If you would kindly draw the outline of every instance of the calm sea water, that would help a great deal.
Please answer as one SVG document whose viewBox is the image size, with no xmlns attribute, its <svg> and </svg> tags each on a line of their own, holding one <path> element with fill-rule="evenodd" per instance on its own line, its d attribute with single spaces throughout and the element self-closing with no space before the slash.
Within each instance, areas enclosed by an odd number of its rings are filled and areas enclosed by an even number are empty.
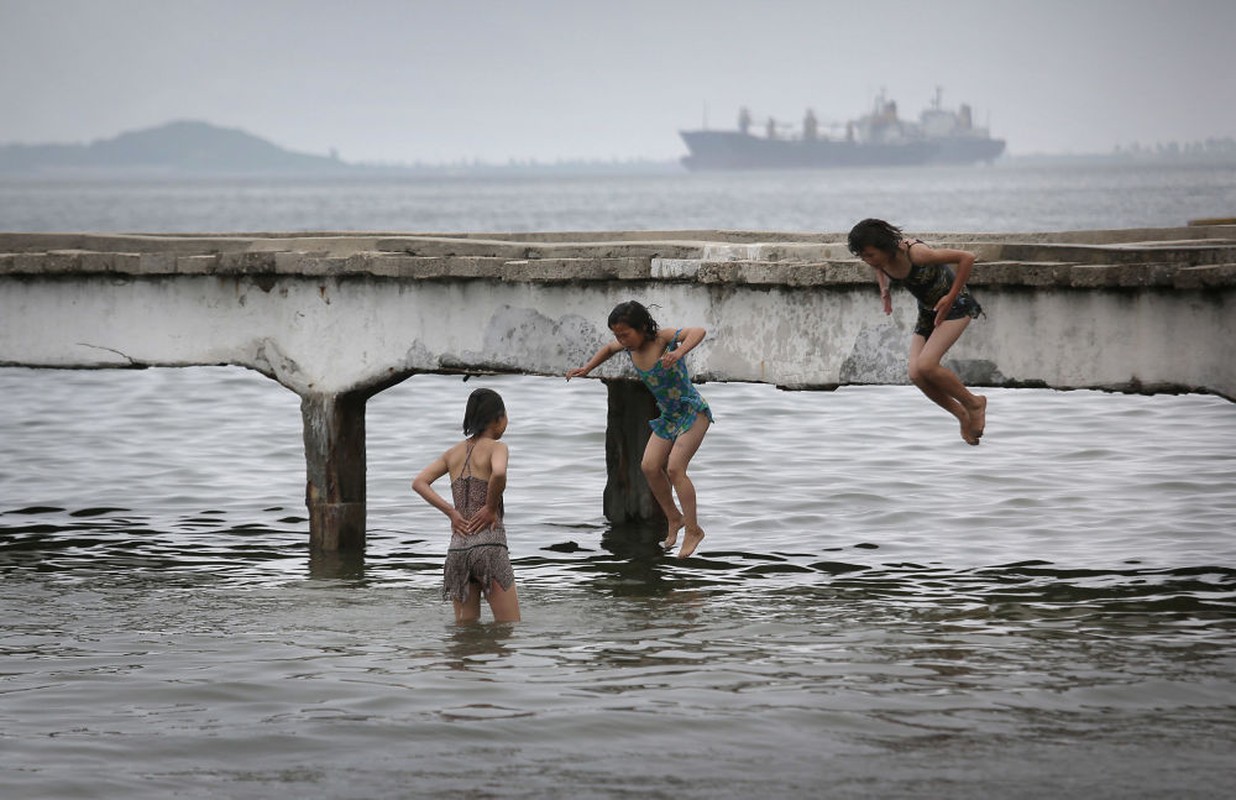
<svg viewBox="0 0 1236 800">
<path fill-rule="evenodd" d="M 318 230 L 417 231 L 490 231 L 736 229 L 787 231 L 846 231 L 863 216 L 881 216 L 914 231 L 1008 232 L 1176 226 L 1197 218 L 1230 217 L 1236 214 L 1236 166 L 1079 163 L 1059 165 L 1009 161 L 989 167 L 883 168 L 806 172 L 632 174 L 624 176 L 535 176 L 302 180 L 282 179 L 98 182 L 0 180 L 0 231 L 293 231 Z"/>
<path fill-rule="evenodd" d="M 1227 797 L 1236 769 L 1236 406 L 1217 398 L 993 389 L 983 446 L 964 446 L 951 419 L 908 386 L 849 388 L 830 393 L 786 393 L 762 385 L 704 384 L 718 419 L 693 465 L 707 537 L 697 557 L 683 563 L 658 554 L 655 530 L 611 529 L 603 518 L 605 389 L 597 382 L 507 376 L 476 380 L 419 375 L 369 401 L 369 546 L 364 558 L 316 559 L 308 553 L 299 400 L 271 381 L 240 369 L 60 372 L 0 369 L 0 796 L 7 798 L 425 797 L 454 792 L 483 797 Z M 1236 177 L 1191 173 L 1001 169 L 788 176 L 684 176 L 360 184 L 0 184 L 0 229 L 131 230 L 334 229 L 478 230 L 725 227 L 842 230 L 851 218 L 877 212 L 926 230 L 1016 230 L 1179 224 L 1185 217 L 1230 214 Z M 521 624 L 457 626 L 439 595 L 446 520 L 410 493 L 410 477 L 455 439 L 466 394 L 482 384 L 503 393 L 511 416 L 508 530 L 524 613 Z"/>
</svg>

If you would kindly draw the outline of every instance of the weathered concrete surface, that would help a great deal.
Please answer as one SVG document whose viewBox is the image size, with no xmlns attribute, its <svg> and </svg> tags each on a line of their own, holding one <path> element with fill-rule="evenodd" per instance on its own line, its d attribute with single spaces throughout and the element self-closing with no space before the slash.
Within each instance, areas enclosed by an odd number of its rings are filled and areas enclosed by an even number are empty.
<svg viewBox="0 0 1236 800">
<path fill-rule="evenodd" d="M 843 234 L 678 231 L 516 234 L 445 234 L 351 233 L 193 235 L 0 234 L 0 365 L 85 368 L 233 364 L 259 370 L 302 396 L 309 480 L 307 496 L 316 546 L 329 550 L 363 544 L 364 402 L 373 393 L 416 373 L 515 372 L 559 376 L 585 360 L 609 335 L 603 322 L 613 304 L 633 297 L 659 305 L 654 314 L 667 322 L 705 325 L 710 337 L 691 355 L 691 370 L 701 380 L 766 382 L 790 388 L 905 382 L 904 355 L 916 310 L 910 296 L 894 294 L 895 315 L 884 317 L 870 272 L 846 251 Z M 952 351 L 952 364 L 970 384 L 1160 392 L 1212 392 L 1236 400 L 1236 313 L 1236 225 L 1201 225 L 1169 229 L 1023 234 L 919 233 L 927 241 L 970 249 L 980 257 L 969 284 L 986 311 Z M 616 358 L 595 373 L 610 380 L 630 376 Z M 644 499 L 606 500 L 607 511 Z"/>
<path fill-rule="evenodd" d="M 490 370 L 559 375 L 608 337 L 603 322 L 609 306 L 633 296 L 660 304 L 662 318 L 704 323 L 711 335 L 691 359 L 696 374 L 711 380 L 761 381 L 800 388 L 904 381 L 900 364 L 914 303 L 900 296 L 893 319 L 881 316 L 869 272 L 846 252 L 840 235 L 755 234 L 696 231 L 663 233 L 569 235 L 489 235 L 114 236 L 79 234 L 0 234 L 0 363 L 61 367 L 212 364 L 239 364 L 259 370 L 301 394 L 363 391 L 412 373 Z M 975 383 L 1212 392 L 1236 398 L 1236 376 L 1224 350 L 1232 331 L 1231 294 L 1236 278 L 1236 226 L 1009 236 L 936 234 L 931 239 L 973 249 L 981 257 L 970 283 L 988 313 L 956 347 L 954 357 Z M 618 376 L 617 363 L 601 374 Z"/>
</svg>

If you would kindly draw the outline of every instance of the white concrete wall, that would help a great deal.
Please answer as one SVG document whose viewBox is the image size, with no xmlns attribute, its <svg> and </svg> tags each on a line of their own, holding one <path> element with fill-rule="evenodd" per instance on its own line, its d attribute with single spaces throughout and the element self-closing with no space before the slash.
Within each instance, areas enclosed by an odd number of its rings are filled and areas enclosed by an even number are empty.
<svg viewBox="0 0 1236 800">
<path fill-rule="evenodd" d="M 895 315 L 885 318 L 867 268 L 845 259 L 834 235 L 818 241 L 762 241 L 657 240 L 655 234 L 588 243 L 434 237 L 113 237 L 76 235 L 64 251 L 51 236 L 0 234 L 0 364 L 71 368 L 235 364 L 257 369 L 303 395 L 362 391 L 416 372 L 493 370 L 558 375 L 581 363 L 610 335 L 604 321 L 615 303 L 634 298 L 650 305 L 662 325 L 704 325 L 710 336 L 690 358 L 691 373 L 704 380 L 765 382 L 795 388 L 904 382 L 904 359 L 916 306 L 908 293 L 894 291 Z M 988 315 L 975 321 L 950 354 L 963 379 L 972 384 L 1215 392 L 1236 399 L 1236 361 L 1229 352 L 1236 339 L 1236 267 L 1232 240 L 1215 237 L 1182 245 L 1183 231 L 1160 231 L 1160 241 L 1094 246 L 1033 241 L 972 243 L 988 261 L 977 266 L 970 285 Z M 1059 253 L 1064 261 L 1000 262 L 1002 251 L 1038 257 Z M 625 364 L 614 358 L 597 376 L 624 375 Z"/>
<path fill-rule="evenodd" d="M 706 380 L 763 382 L 796 388 L 904 382 L 904 356 L 916 311 L 911 297 L 897 293 L 893 318 L 882 315 L 874 286 L 728 287 L 676 282 L 597 282 L 584 285 L 477 281 L 401 281 L 360 276 L 317 278 L 280 276 L 265 290 L 247 276 L 193 276 L 44 278 L 5 282 L 0 293 L 0 363 L 62 368 L 231 364 L 255 368 L 299 393 L 342 393 L 389 381 L 392 376 L 435 371 L 503 371 L 558 375 L 584 362 L 609 335 L 604 323 L 612 306 L 629 298 L 656 305 L 652 313 L 664 325 L 703 325 L 710 336 L 689 358 L 693 375 Z M 974 288 L 988 315 L 975 321 L 950 354 L 965 378 L 974 384 L 1027 383 L 1062 388 L 1203 389 L 1236 399 L 1236 321 L 1232 292 L 1016 290 Z M 626 363 L 614 358 L 596 376 L 625 375 Z"/>
</svg>

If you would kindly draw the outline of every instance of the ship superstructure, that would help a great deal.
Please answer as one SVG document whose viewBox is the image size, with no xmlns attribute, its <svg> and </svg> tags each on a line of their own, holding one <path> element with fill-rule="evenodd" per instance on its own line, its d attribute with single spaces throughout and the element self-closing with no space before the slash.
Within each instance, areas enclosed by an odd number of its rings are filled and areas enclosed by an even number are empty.
<svg viewBox="0 0 1236 800">
<path fill-rule="evenodd" d="M 931 164 L 966 164 L 992 161 L 1004 151 L 1005 141 L 991 137 L 987 128 L 974 126 L 972 109 L 963 103 L 956 111 L 942 106 L 939 88 L 930 107 L 924 110 L 917 122 L 900 118 L 896 103 L 878 95 L 870 112 L 824 133 L 814 111 L 808 108 L 800 130 L 789 130 L 771 118 L 765 123 L 763 136 L 752 133 L 753 118 L 747 108 L 740 109 L 737 130 L 717 131 L 705 129 L 679 132 L 690 152 L 682 161 L 691 170 L 796 169 L 867 166 L 907 166 Z"/>
</svg>

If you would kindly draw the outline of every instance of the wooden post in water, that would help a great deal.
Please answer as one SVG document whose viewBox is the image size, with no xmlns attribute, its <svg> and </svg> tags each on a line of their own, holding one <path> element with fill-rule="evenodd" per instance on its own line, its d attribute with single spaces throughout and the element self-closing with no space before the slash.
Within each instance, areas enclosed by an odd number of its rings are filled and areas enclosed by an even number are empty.
<svg viewBox="0 0 1236 800">
<path fill-rule="evenodd" d="M 344 394 L 303 394 L 301 402 L 307 470 L 306 503 L 309 512 L 311 550 L 324 552 L 345 551 L 363 551 L 365 545 L 366 489 L 365 406 L 370 392 L 353 392 Z"/>
<path fill-rule="evenodd" d="M 651 521 L 664 521 L 664 515 L 652 495 L 641 469 L 641 461 L 651 430 L 648 421 L 658 416 L 659 412 L 654 396 L 641 381 L 628 379 L 605 379 L 608 392 L 608 409 L 606 435 L 606 453 L 607 481 L 603 497 L 603 505 L 606 518 L 612 523 Z"/>
</svg>

